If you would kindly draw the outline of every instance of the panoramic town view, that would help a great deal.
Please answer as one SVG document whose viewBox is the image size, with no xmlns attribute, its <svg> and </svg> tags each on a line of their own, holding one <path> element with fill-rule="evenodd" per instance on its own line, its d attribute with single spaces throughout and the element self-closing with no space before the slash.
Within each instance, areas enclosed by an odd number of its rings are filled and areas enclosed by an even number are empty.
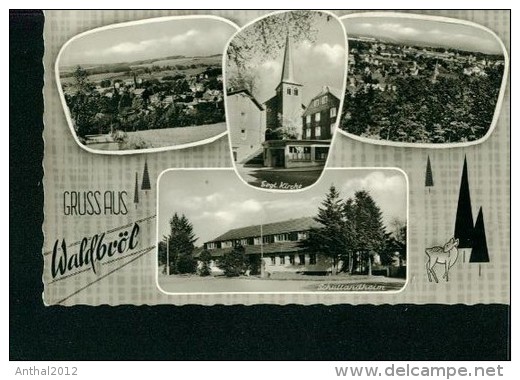
<svg viewBox="0 0 520 380">
<path fill-rule="evenodd" d="M 158 285 L 164 292 L 179 293 L 248 292 L 378 291 L 398 291 L 405 285 L 407 270 L 407 188 L 404 173 L 393 169 L 367 170 L 343 169 L 324 171 L 324 180 L 315 185 L 309 193 L 281 193 L 259 192 L 240 182 L 233 170 L 170 170 L 162 175 L 159 185 L 158 231 Z"/>
<path fill-rule="evenodd" d="M 436 144 L 468 142 L 477 140 L 485 136 L 492 124 L 504 72 L 504 56 L 498 40 L 488 32 L 466 25 L 427 20 L 400 18 L 355 17 L 344 19 L 349 39 L 348 72 L 341 126 L 346 132 L 374 140 L 384 140 L 411 143 L 432 143 Z"/>
<path fill-rule="evenodd" d="M 235 30 L 228 24 L 212 19 L 190 19 L 147 24 L 145 28 L 141 25 L 105 30 L 76 39 L 65 49 L 60 64 L 60 82 L 73 127 L 79 141 L 90 148 L 98 150 L 131 150 L 178 146 L 199 142 L 223 134 L 226 130 L 223 96 L 222 53 L 226 40 Z M 99 56 L 81 50 L 100 50 Z M 99 40 L 103 36 L 104 46 L 99 46 Z"/>
</svg>

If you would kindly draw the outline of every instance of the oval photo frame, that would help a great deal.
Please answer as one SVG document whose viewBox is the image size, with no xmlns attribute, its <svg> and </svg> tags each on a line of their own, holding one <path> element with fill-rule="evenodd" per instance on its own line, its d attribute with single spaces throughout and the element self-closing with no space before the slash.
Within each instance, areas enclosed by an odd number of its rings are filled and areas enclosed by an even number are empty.
<svg viewBox="0 0 520 380">
<path fill-rule="evenodd" d="M 482 143 L 490 136 L 497 124 L 507 82 L 509 63 L 508 53 L 503 43 L 493 31 L 481 25 L 468 21 L 444 17 L 401 13 L 369 12 L 347 15 L 340 18 L 345 26 L 349 40 L 349 70 L 340 130 L 342 134 L 356 140 L 370 144 L 405 147 L 436 148 L 464 147 Z M 488 89 L 495 95 L 494 107 L 490 107 Z M 485 126 L 477 124 L 481 119 L 488 119 Z M 497 71 L 502 71 L 501 78 L 497 78 Z M 473 47 L 481 43 L 480 50 Z"/>
<path fill-rule="evenodd" d="M 235 23 L 221 17 L 208 15 L 195 16 L 171 16 L 127 22 L 100 27 L 74 36 L 62 46 L 55 62 L 55 76 L 59 94 L 70 130 L 77 144 L 83 149 L 91 153 L 117 155 L 158 152 L 188 148 L 213 142 L 224 136 L 227 132 L 223 99 L 222 53 L 229 38 L 239 29 Z M 173 122 L 181 124 L 175 127 L 168 127 Z M 152 123 L 155 128 L 149 128 Z"/>
<path fill-rule="evenodd" d="M 226 46 L 224 61 L 225 101 L 231 156 L 235 172 L 243 182 L 258 189 L 276 192 L 299 191 L 309 188 L 318 182 L 326 165 L 329 151 L 333 144 L 343 103 L 347 62 L 346 53 L 348 49 L 345 29 L 337 16 L 327 11 L 302 10 L 273 12 L 252 21 L 235 33 Z"/>
</svg>

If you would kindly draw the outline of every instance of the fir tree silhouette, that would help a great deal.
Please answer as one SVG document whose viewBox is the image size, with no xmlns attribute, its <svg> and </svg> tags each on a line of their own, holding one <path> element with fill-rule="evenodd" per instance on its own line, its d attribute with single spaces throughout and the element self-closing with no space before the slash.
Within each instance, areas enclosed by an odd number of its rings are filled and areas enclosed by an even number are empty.
<svg viewBox="0 0 520 380">
<path fill-rule="evenodd" d="M 475 226 L 474 230 L 473 247 L 469 262 L 472 263 L 479 263 L 479 278 L 481 275 L 481 263 L 485 263 L 490 261 L 489 258 L 484 222 L 483 216 L 482 207 L 480 207 Z"/>
<path fill-rule="evenodd" d="M 465 156 L 460 188 L 456 215 L 454 236 L 459 240 L 459 248 L 473 248 L 473 232 L 474 228 L 471 202 L 469 186 L 467 165 L 467 161 Z M 463 262 L 465 262 L 465 253 L 463 249 Z"/>
<path fill-rule="evenodd" d="M 430 193 L 430 188 L 434 186 L 434 182 L 433 177 L 430 160 L 430 158 L 428 154 L 426 172 L 425 183 L 425 187 L 427 187 Z"/>
<path fill-rule="evenodd" d="M 143 173 L 143 177 L 142 181 L 141 190 L 150 190 L 151 188 L 150 180 L 148 170 L 147 161 L 145 160 L 144 170 Z"/>
<path fill-rule="evenodd" d="M 138 174 L 136 171 L 135 176 L 135 180 L 134 197 L 134 202 L 136 205 L 136 209 L 139 202 L 139 195 L 138 178 Z"/>
</svg>

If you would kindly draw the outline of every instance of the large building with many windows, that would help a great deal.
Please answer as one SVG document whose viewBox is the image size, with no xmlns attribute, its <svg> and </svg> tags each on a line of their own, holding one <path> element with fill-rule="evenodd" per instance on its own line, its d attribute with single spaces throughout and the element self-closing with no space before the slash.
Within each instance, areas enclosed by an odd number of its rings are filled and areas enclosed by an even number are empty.
<svg viewBox="0 0 520 380">
<path fill-rule="evenodd" d="M 328 86 L 324 86 L 321 92 L 312 98 L 303 114 L 302 119 L 303 130 L 302 137 L 305 140 L 331 140 L 333 136 L 337 121 L 339 116 L 340 98 L 338 94 Z"/>
<path fill-rule="evenodd" d="M 322 226 L 311 217 L 304 217 L 284 221 L 259 225 L 254 225 L 230 230 L 214 239 L 204 243 L 204 247 L 211 255 L 213 259 L 212 266 L 213 271 L 218 271 L 215 265 L 215 260 L 232 250 L 234 246 L 241 245 L 245 250 L 245 255 L 258 255 L 261 259 L 266 273 L 285 272 L 312 273 L 326 273 L 330 271 L 331 265 L 329 258 L 313 253 L 304 252 L 300 244 L 301 240 L 307 239 L 310 228 L 318 228 Z"/>
</svg>

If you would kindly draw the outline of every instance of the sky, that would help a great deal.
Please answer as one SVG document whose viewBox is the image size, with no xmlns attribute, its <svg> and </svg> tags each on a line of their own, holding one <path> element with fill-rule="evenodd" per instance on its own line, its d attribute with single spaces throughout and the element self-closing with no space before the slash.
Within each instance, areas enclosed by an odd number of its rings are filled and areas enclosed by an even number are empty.
<svg viewBox="0 0 520 380">
<path fill-rule="evenodd" d="M 242 182 L 233 169 L 219 170 L 169 170 L 160 177 L 159 188 L 158 230 L 160 239 L 169 233 L 169 220 L 175 212 L 185 215 L 194 226 L 194 231 L 198 239 L 195 245 L 200 246 L 205 242 L 213 239 L 231 229 L 236 228 L 316 215 L 319 207 L 332 183 L 339 190 L 343 199 L 353 197 L 356 191 L 367 190 L 381 209 L 385 225 L 390 226 L 393 219 L 398 218 L 405 221 L 407 213 L 407 201 L 406 180 L 402 172 L 394 169 L 325 169 L 322 178 L 314 185 L 300 192 L 274 193 L 254 188 Z"/>
<path fill-rule="evenodd" d="M 205 56 L 217 54 L 222 54 L 227 42 L 236 29 L 226 22 L 215 19 L 207 18 L 203 19 L 180 19 L 120 27 L 87 34 L 71 42 L 62 53 L 60 64 L 64 66 L 83 64 L 104 64 L 126 62 L 177 55 L 192 56 Z"/>
<path fill-rule="evenodd" d="M 397 42 L 410 43 L 438 47 L 444 47 L 493 54 L 502 54 L 503 52 L 499 43 L 493 35 L 482 29 L 458 23 L 443 22 L 430 20 L 398 17 L 354 17 L 342 19 L 348 36 L 363 36 L 381 38 Z"/>
<path fill-rule="evenodd" d="M 326 85 L 337 89 L 340 94 L 343 87 L 346 60 L 344 31 L 339 22 L 332 18 L 328 22 L 326 17 L 319 17 L 314 25 L 318 31 L 315 42 L 305 41 L 299 43 L 292 41 L 293 53 L 293 63 L 295 80 L 303 85 L 302 96 L 303 103 L 307 106 L 309 101 L 321 91 L 322 87 Z M 256 67 L 255 73 L 257 77 L 257 88 L 254 94 L 258 101 L 263 103 L 275 95 L 275 89 L 280 82 L 283 62 L 284 49 L 280 49 L 276 58 L 272 60 L 268 60 Z M 264 54 L 260 50 L 259 55 Z"/>
</svg>

